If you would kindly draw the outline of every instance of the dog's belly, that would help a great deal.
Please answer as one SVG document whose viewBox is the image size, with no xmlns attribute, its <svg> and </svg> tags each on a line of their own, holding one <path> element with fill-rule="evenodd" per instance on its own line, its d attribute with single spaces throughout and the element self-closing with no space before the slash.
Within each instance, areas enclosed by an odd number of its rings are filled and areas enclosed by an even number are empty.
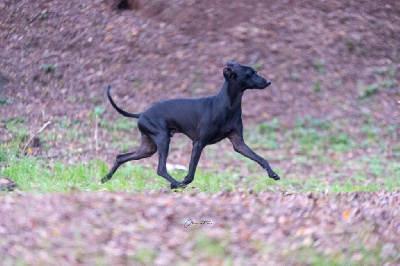
<svg viewBox="0 0 400 266">
<path fill-rule="evenodd" d="M 196 133 L 195 129 L 191 127 L 182 127 L 177 125 L 173 123 L 169 123 L 171 124 L 168 124 L 168 129 L 170 137 L 174 137 L 172 136 L 176 133 L 182 133 L 192 140 L 192 141 L 195 139 Z"/>
<path fill-rule="evenodd" d="M 214 144 L 218 142 L 219 142 L 229 136 L 231 129 L 226 129 L 220 128 L 219 130 L 209 131 L 205 139 L 204 140 L 206 143 L 206 145 Z"/>
<path fill-rule="evenodd" d="M 217 143 L 226 138 L 226 137 L 230 134 L 227 133 L 223 134 L 216 136 L 208 141 L 207 145 L 213 144 Z"/>
</svg>

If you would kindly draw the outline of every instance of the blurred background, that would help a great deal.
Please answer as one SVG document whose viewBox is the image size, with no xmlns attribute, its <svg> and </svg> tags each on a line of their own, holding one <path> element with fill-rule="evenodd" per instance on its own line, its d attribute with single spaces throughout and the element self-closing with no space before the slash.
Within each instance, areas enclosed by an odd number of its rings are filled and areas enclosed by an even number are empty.
<svg viewBox="0 0 400 266">
<path fill-rule="evenodd" d="M 223 81 L 222 71 L 226 61 L 233 60 L 252 66 L 274 83 L 267 91 L 247 92 L 244 99 L 244 119 L 250 123 L 265 122 L 276 117 L 289 124 L 299 117 L 346 118 L 356 122 L 360 115 L 369 115 L 386 124 L 398 124 L 400 119 L 398 79 L 400 58 L 399 17 L 400 3 L 396 1 L 383 1 L 376 3 L 365 1 L 223 1 L 143 1 L 132 1 L 131 10 L 118 10 L 118 1 L 2 1 L 0 8 L 0 47 L 1 51 L 0 80 L 2 103 L 2 117 L 25 115 L 32 122 L 66 115 L 77 119 L 87 110 L 101 104 L 107 109 L 104 90 L 107 84 L 112 85 L 119 104 L 132 111 L 142 111 L 154 102 L 177 97 L 196 97 L 217 93 Z M 118 116 L 113 110 L 110 115 Z"/>
</svg>

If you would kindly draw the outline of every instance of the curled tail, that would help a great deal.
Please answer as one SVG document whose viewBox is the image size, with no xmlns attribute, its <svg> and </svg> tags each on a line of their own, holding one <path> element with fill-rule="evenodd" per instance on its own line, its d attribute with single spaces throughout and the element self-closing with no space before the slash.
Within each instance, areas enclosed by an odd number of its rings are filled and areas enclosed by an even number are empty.
<svg viewBox="0 0 400 266">
<path fill-rule="evenodd" d="M 138 118 L 139 118 L 140 114 L 135 114 L 127 112 L 118 107 L 115 103 L 111 97 L 110 93 L 111 87 L 111 85 L 108 85 L 107 90 L 107 95 L 110 102 L 113 107 L 122 115 L 127 117 Z"/>
</svg>

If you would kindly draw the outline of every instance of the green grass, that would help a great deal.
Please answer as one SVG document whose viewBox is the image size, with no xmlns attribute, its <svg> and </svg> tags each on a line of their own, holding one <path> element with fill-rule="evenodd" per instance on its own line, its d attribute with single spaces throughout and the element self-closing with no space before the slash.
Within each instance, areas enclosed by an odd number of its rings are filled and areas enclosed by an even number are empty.
<svg viewBox="0 0 400 266">
<path fill-rule="evenodd" d="M 318 81 L 314 83 L 313 87 L 313 91 L 316 92 L 320 92 L 321 91 L 321 87 L 322 87 L 320 82 Z"/>
<path fill-rule="evenodd" d="M 353 265 L 382 265 L 386 262 L 390 262 L 393 261 L 393 258 L 382 259 L 380 256 L 381 251 L 380 247 L 376 246 L 371 249 L 367 249 L 363 244 L 356 244 L 352 243 L 354 244 L 349 245 L 349 248 L 340 253 L 326 254 L 319 252 L 313 247 L 303 247 L 291 252 L 288 254 L 288 260 L 291 261 L 295 257 L 297 263 L 308 265 L 315 265 L 313 266 L 322 265 L 344 265 L 348 266 Z"/>
<path fill-rule="evenodd" d="M 201 167 L 197 169 L 194 182 L 185 189 L 185 193 L 198 192 L 213 193 L 226 190 L 235 191 L 241 190 L 258 193 L 263 191 L 318 192 L 338 192 L 396 190 L 400 189 L 400 145 L 396 142 L 399 126 L 382 127 L 370 115 L 363 119 L 363 125 L 355 132 L 350 133 L 345 130 L 350 123 L 344 120 L 334 122 L 329 118 L 323 119 L 307 118 L 297 120 L 294 126 L 285 126 L 277 118 L 244 131 L 245 140 L 252 149 L 261 156 L 268 159 L 273 168 L 283 178 L 277 182 L 269 178 L 266 172 L 254 162 L 231 150 L 229 141 L 207 147 L 202 157 L 214 163 L 207 168 Z M 168 185 L 167 181 L 156 174 L 156 169 L 144 167 L 140 164 L 125 164 L 117 171 L 112 180 L 104 184 L 99 184 L 101 178 L 108 172 L 109 168 L 104 160 L 97 159 L 86 163 L 69 163 L 64 157 L 53 161 L 36 159 L 31 157 L 21 157 L 20 151 L 27 141 L 27 128 L 22 117 L 6 121 L 6 128 L 15 135 L 10 141 L 0 144 L 0 176 L 9 177 L 19 184 L 22 191 L 37 193 L 80 191 L 132 191 L 165 189 Z M 75 121 L 65 117 L 59 121 L 55 121 L 50 129 L 43 132 L 38 136 L 43 144 L 43 151 L 51 153 L 53 146 L 71 145 L 83 149 L 93 134 L 93 117 L 88 117 L 88 121 Z M 103 118 L 99 120 L 99 130 L 105 131 L 111 141 L 99 141 L 100 145 L 107 145 L 125 153 L 138 144 L 139 136 L 135 121 L 122 118 L 112 123 Z M 179 149 L 185 146 L 183 138 L 174 138 L 171 147 Z M 367 148 L 375 152 L 359 157 L 351 155 Z M 173 171 L 171 175 L 178 180 L 182 180 L 187 172 Z M 92 113 L 103 113 L 100 107 Z M 294 170 L 286 169 L 289 164 Z M 221 168 L 221 163 L 225 164 L 226 168 Z M 384 154 L 392 154 L 388 158 Z"/>
<path fill-rule="evenodd" d="M 379 91 L 384 90 L 393 90 L 398 89 L 398 83 L 396 80 L 395 76 L 397 69 L 397 67 L 390 67 L 388 68 L 377 68 L 374 72 L 378 75 L 377 78 L 378 82 L 373 83 L 369 85 L 364 85 L 366 84 L 361 83 L 358 85 L 360 92 L 360 99 L 365 99 L 378 93 Z"/>
<path fill-rule="evenodd" d="M 24 191 L 43 193 L 53 192 L 88 191 L 106 190 L 107 191 L 128 191 L 148 189 L 157 189 L 161 188 L 165 185 L 150 177 L 154 174 L 152 170 L 136 165 L 126 165 L 119 170 L 111 181 L 104 184 L 100 185 L 100 179 L 107 173 L 108 168 L 105 162 L 100 160 L 93 160 L 86 164 L 82 163 L 68 165 L 61 162 L 49 163 L 32 158 L 26 158 L 13 162 L 11 162 L 9 166 L 2 171 L 2 175 L 12 177 L 14 181 L 20 184 L 20 189 Z"/>
<path fill-rule="evenodd" d="M 9 98 L 4 98 L 1 94 L 0 97 L 0 106 L 5 105 L 7 105 L 12 104 L 12 100 Z"/>
<path fill-rule="evenodd" d="M 346 46 L 349 52 L 352 53 L 355 51 L 356 45 L 352 39 L 348 38 L 345 41 Z"/>
<path fill-rule="evenodd" d="M 278 168 L 276 172 L 284 178 L 278 182 L 271 180 L 266 173 L 254 172 L 245 177 L 236 173 L 223 171 L 215 172 L 198 169 L 194 182 L 183 191 L 188 193 L 195 192 L 201 192 L 214 193 L 227 190 L 232 191 L 244 190 L 258 193 L 263 191 L 316 192 L 342 192 L 365 191 L 396 190 L 400 189 L 400 165 L 394 161 L 387 162 L 377 158 L 366 158 L 354 162 L 356 166 L 353 173 L 344 181 L 335 181 L 329 184 L 325 182 L 325 174 L 317 175 L 284 176 L 283 171 Z M 9 166 L 1 169 L 0 174 L 11 178 L 19 184 L 22 191 L 37 193 L 64 192 L 107 191 L 132 191 L 165 189 L 168 185 L 166 181 L 157 175 L 155 170 L 138 165 L 126 164 L 119 169 L 110 181 L 104 184 L 100 184 L 100 180 L 109 170 L 105 162 L 101 160 L 93 160 L 86 164 L 82 163 L 69 165 L 61 162 L 50 163 L 32 158 L 26 158 L 9 162 Z M 186 173 L 172 170 L 171 175 L 179 180 L 183 179 Z M 303 162 L 297 157 L 297 163 Z M 256 167 L 253 162 L 252 167 Z M 359 171 L 356 169 L 366 169 Z"/>
<path fill-rule="evenodd" d="M 325 74 L 326 71 L 325 68 L 326 65 L 324 60 L 320 59 L 322 60 L 316 60 L 314 63 L 314 68 L 317 73 L 322 75 Z"/>
</svg>

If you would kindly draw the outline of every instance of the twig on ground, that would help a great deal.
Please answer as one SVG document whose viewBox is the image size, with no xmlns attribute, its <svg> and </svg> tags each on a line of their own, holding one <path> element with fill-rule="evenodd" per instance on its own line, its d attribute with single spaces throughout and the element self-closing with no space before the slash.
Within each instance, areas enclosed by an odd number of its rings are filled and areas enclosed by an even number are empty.
<svg viewBox="0 0 400 266">
<path fill-rule="evenodd" d="M 31 137 L 22 150 L 22 155 L 26 154 L 25 153 L 25 151 L 28 146 L 36 136 L 44 130 L 51 122 L 52 121 L 48 121 Z"/>
<path fill-rule="evenodd" d="M 98 152 L 98 146 L 99 148 L 98 143 L 98 116 L 99 115 L 95 114 L 95 128 L 94 132 L 95 146 L 95 151 L 97 155 Z"/>
</svg>

